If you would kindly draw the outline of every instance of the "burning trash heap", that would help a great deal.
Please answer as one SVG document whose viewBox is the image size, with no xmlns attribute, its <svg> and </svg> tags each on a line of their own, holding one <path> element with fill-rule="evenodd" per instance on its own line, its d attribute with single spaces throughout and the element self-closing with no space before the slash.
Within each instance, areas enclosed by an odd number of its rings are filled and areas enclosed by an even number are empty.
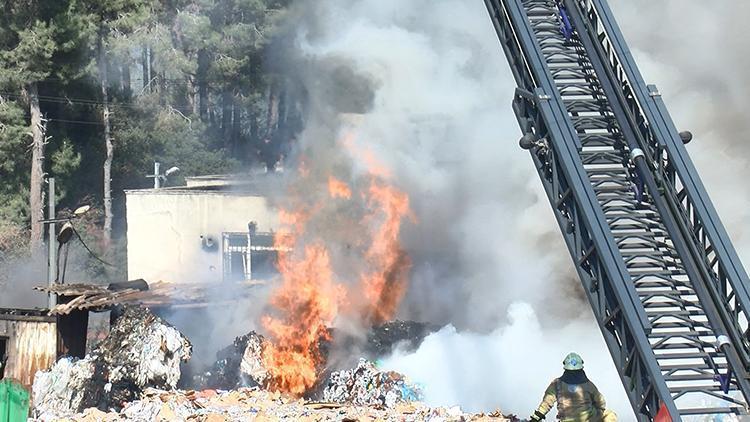
<svg viewBox="0 0 750 422">
<path fill-rule="evenodd" d="M 350 370 L 328 371 L 326 360 L 325 370 L 318 376 L 319 381 L 314 387 L 306 391 L 304 397 L 327 402 L 393 408 L 398 404 L 422 400 L 422 387 L 412 383 L 402 375 L 391 371 L 379 371 L 371 360 L 360 358 L 355 368 Z M 252 387 L 268 390 L 273 390 L 271 371 L 267 368 L 265 353 L 271 345 L 263 336 L 253 331 L 235 339 L 234 343 L 217 354 L 217 361 L 204 373 L 194 377 L 192 384 L 199 389 L 228 390 Z M 415 322 L 394 321 L 374 328 L 367 339 L 367 344 L 352 349 L 371 359 L 377 359 L 388 355 L 397 348 L 416 348 L 431 331 L 429 325 Z M 346 344 L 359 346 L 356 339 L 344 339 Z"/>
<path fill-rule="evenodd" d="M 414 421 L 432 420 L 451 421 L 486 420 L 510 420 L 498 413 L 487 415 L 466 414 L 458 408 L 432 408 L 422 404 L 422 389 L 397 372 L 379 370 L 371 361 L 361 358 L 354 369 L 324 372 L 326 378 L 301 397 L 274 389 L 265 354 L 272 346 L 262 335 L 252 332 L 237 338 L 234 343 L 217 354 L 218 359 L 206 373 L 193 379 L 196 389 L 179 391 L 176 387 L 181 375 L 180 364 L 190 359 L 191 343 L 174 328 L 146 309 L 130 306 L 118 319 L 108 336 L 93 353 L 80 360 L 65 358 L 58 361 L 50 370 L 37 373 L 33 388 L 34 418 L 41 421 L 108 421 L 131 420 L 141 421 L 168 420 L 222 421 L 263 420 L 391 420 Z M 429 332 L 425 324 L 396 321 L 375 328 L 363 350 L 368 354 L 375 350 L 388 350 L 385 345 L 415 347 Z M 410 338 L 403 337 L 414 332 L 423 334 Z"/>
<path fill-rule="evenodd" d="M 354 155 L 360 155 L 367 170 L 358 176 L 348 175 L 349 183 L 335 177 L 325 169 L 312 169 L 301 163 L 298 176 L 278 206 L 280 227 L 275 237 L 278 275 L 257 330 L 236 339 L 233 344 L 218 353 L 218 360 L 202 374 L 192 377 L 191 391 L 174 390 L 181 375 L 179 364 L 190 357 L 190 344 L 180 333 L 145 310 L 129 309 L 114 328 L 108 339 L 90 356 L 78 361 L 60 360 L 51 371 L 39 374 L 33 388 L 36 413 L 42 420 L 74 414 L 73 420 L 115 420 L 122 418 L 141 420 L 245 420 L 253 418 L 327 420 L 473 420 L 491 416 L 463 414 L 459 409 L 431 409 L 420 403 L 424 391 L 400 374 L 379 370 L 372 361 L 388 355 L 397 347 L 415 349 L 426 335 L 438 328 L 424 324 L 393 321 L 407 289 L 412 260 L 399 242 L 403 222 L 416 222 L 406 194 L 388 182 L 393 178 L 367 151 L 358 151 L 354 139 L 346 138 L 340 143 Z M 506 420 L 498 413 L 491 418 Z"/>
</svg>

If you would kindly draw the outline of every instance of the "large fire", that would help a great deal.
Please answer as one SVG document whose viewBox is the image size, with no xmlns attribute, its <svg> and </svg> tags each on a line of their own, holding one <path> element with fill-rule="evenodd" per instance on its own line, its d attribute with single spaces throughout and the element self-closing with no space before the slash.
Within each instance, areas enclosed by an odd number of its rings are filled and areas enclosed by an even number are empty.
<svg viewBox="0 0 750 422">
<path fill-rule="evenodd" d="M 321 340 L 329 339 L 329 328 L 345 310 L 357 313 L 354 317 L 367 324 L 374 324 L 386 321 L 393 317 L 405 292 L 411 261 L 399 242 L 402 220 L 411 216 L 408 195 L 387 183 L 380 166 L 374 166 L 367 178 L 368 182 L 358 198 L 347 183 L 330 176 L 326 185 L 319 188 L 327 191 L 329 200 L 342 201 L 362 200 L 366 210 L 363 221 L 341 221 L 341 224 L 353 224 L 352 230 L 361 230 L 363 239 L 370 243 L 361 251 L 362 268 L 356 280 L 339 280 L 333 268 L 332 255 L 325 243 L 326 233 L 306 233 L 307 223 L 324 207 L 314 206 L 307 209 L 283 210 L 280 214 L 282 229 L 276 237 L 276 246 L 279 251 L 278 265 L 281 281 L 270 300 L 275 312 L 262 318 L 262 322 L 271 342 L 264 348 L 265 364 L 271 375 L 270 388 L 299 397 L 315 386 L 324 360 L 319 347 Z M 307 241 L 301 245 L 299 240 L 304 234 Z"/>
<path fill-rule="evenodd" d="M 377 180 L 373 176 L 369 189 L 369 202 L 372 208 L 379 210 L 382 216 L 373 215 L 370 217 L 383 219 L 376 227 L 371 244 L 367 251 L 366 256 L 371 271 L 362 274 L 361 282 L 367 301 L 368 309 L 366 314 L 372 323 L 381 323 L 391 319 L 394 315 L 406 289 L 411 261 L 401 247 L 399 238 L 402 220 L 407 216 L 411 215 L 408 196 L 402 192 Z"/>
<path fill-rule="evenodd" d="M 279 252 L 277 266 L 282 276 L 280 286 L 274 293 L 270 302 L 275 308 L 281 311 L 279 316 L 264 316 L 262 323 L 273 341 L 264 350 L 265 365 L 272 372 L 270 388 L 300 396 L 314 384 L 317 378 L 318 364 L 322 361 L 317 343 L 328 336 L 327 327 L 331 324 L 338 313 L 338 307 L 346 296 L 342 286 L 335 283 L 328 252 L 322 244 L 307 245 L 300 257 L 292 249 L 296 238 L 304 229 L 307 216 L 301 213 L 281 212 L 280 217 L 281 223 L 285 230 L 275 237 L 275 245 Z"/>
</svg>

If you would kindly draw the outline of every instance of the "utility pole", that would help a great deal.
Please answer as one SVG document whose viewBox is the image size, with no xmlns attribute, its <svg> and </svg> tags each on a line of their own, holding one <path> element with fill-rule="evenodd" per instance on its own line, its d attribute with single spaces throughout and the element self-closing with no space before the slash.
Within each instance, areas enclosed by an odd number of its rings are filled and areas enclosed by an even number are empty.
<svg viewBox="0 0 750 422">
<path fill-rule="evenodd" d="M 55 178 L 50 177 L 48 180 L 48 219 L 52 220 L 48 226 L 48 234 L 49 240 L 48 245 L 49 249 L 48 254 L 48 284 L 51 288 L 57 279 L 57 250 L 56 225 L 54 221 L 56 217 Z M 48 295 L 48 299 L 49 309 L 52 309 L 56 304 L 56 297 L 51 291 Z"/>
<path fill-rule="evenodd" d="M 160 173 L 160 162 L 154 162 L 154 173 L 151 175 L 146 175 L 147 178 L 154 178 L 154 189 L 159 189 L 163 185 L 161 184 L 167 181 L 169 177 L 180 171 L 178 167 L 174 166 L 166 170 L 164 174 Z"/>
<path fill-rule="evenodd" d="M 160 173 L 160 163 L 158 162 L 154 162 L 154 175 L 153 173 L 154 181 L 154 189 L 159 189 L 161 184 Z"/>
</svg>

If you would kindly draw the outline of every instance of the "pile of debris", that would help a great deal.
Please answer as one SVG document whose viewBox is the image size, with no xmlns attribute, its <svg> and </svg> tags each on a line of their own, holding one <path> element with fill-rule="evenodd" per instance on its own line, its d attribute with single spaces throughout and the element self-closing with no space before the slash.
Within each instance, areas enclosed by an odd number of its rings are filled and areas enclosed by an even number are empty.
<svg viewBox="0 0 750 422">
<path fill-rule="evenodd" d="M 323 398 L 325 402 L 348 403 L 360 406 L 375 406 L 389 408 L 394 408 L 399 404 L 423 400 L 421 387 L 411 384 L 400 374 L 392 371 L 384 372 L 377 369 L 373 363 L 364 359 L 360 359 L 359 363 L 355 369 L 335 372 L 331 374 L 327 385 L 323 392 Z"/>
<path fill-rule="evenodd" d="M 192 383 L 188 384 L 189 388 L 200 389 L 221 389 L 226 390 L 244 387 L 256 387 L 265 388 L 270 379 L 268 371 L 264 366 L 263 351 L 267 339 L 254 331 L 236 338 L 232 344 L 217 353 L 217 359 L 210 368 L 197 375 L 193 376 Z M 388 355 L 398 348 L 410 351 L 416 350 L 426 336 L 435 331 L 438 327 L 423 323 L 408 321 L 392 321 L 372 328 L 364 341 L 337 331 L 331 330 L 331 337 L 339 335 L 337 347 L 350 351 L 347 355 L 361 355 L 372 361 Z M 330 374 L 331 377 L 341 377 L 345 373 L 369 374 L 376 370 L 373 365 L 360 363 L 354 371 L 345 371 Z M 323 382 L 317 390 L 310 393 L 310 397 L 318 397 L 322 394 L 320 390 L 326 387 L 325 381 L 328 376 L 328 369 L 321 375 Z M 331 343 L 326 339 L 321 339 L 321 348 L 325 357 L 330 353 Z M 347 367 L 357 361 L 349 361 L 331 366 Z"/>
<path fill-rule="evenodd" d="M 266 341 L 263 336 L 252 331 L 247 334 L 236 338 L 232 344 L 218 352 L 216 362 L 205 372 L 193 377 L 193 387 L 199 389 L 222 389 L 226 390 L 243 387 L 265 387 L 270 376 L 263 363 L 263 348 Z"/>
<path fill-rule="evenodd" d="M 306 401 L 299 399 L 293 399 L 256 388 L 245 388 L 231 391 L 206 390 L 202 391 L 171 391 L 147 390 L 141 399 L 128 404 L 120 411 L 106 413 L 97 409 L 88 409 L 65 420 L 81 422 L 132 420 L 141 421 L 160 421 L 183 420 L 220 422 L 225 421 L 257 420 L 319 421 L 323 420 L 340 421 L 391 420 L 408 421 L 515 421 L 518 419 L 505 417 L 499 412 L 475 415 L 463 413 L 459 408 L 430 408 L 420 403 L 401 403 L 392 408 Z"/>
<path fill-rule="evenodd" d="M 371 406 L 394 409 L 399 404 L 419 401 L 423 399 L 421 387 L 410 383 L 403 375 L 390 371 L 380 371 L 371 361 L 361 358 L 354 369 L 337 371 L 321 375 L 323 379 L 319 387 L 308 393 L 307 398 L 320 399 L 326 402 L 359 406 Z M 254 331 L 235 339 L 234 343 L 217 354 L 218 359 L 209 370 L 194 379 L 196 388 L 227 390 L 246 387 L 266 388 L 270 374 L 264 365 L 263 352 L 266 342 L 265 338 Z M 407 341 L 412 346 L 411 339 L 418 338 L 420 343 L 427 330 L 423 328 L 418 329 L 419 334 L 415 335 L 406 323 L 396 322 L 384 326 L 371 337 L 378 339 L 369 350 L 390 351 L 398 342 Z"/>
<path fill-rule="evenodd" d="M 511 420 L 497 412 L 490 415 L 467 415 L 458 408 L 430 408 L 421 403 L 423 389 L 410 383 L 400 373 L 379 371 L 371 361 L 362 358 L 354 369 L 321 374 L 321 383 L 302 400 L 267 391 L 269 372 L 264 365 L 263 352 L 267 341 L 254 331 L 238 338 L 228 347 L 216 354 L 218 359 L 204 374 L 193 378 L 193 390 L 176 390 L 181 375 L 180 364 L 191 357 L 191 345 L 181 333 L 146 309 L 129 306 L 119 318 L 110 333 L 92 353 L 79 360 L 68 358 L 60 359 L 51 370 L 37 373 L 33 388 L 34 415 L 38 420 L 103 421 L 135 420 L 140 421 L 166 420 L 227 421 L 256 419 L 263 420 L 333 420 L 345 421 L 364 420 L 438 421 Z M 391 352 L 395 346 L 415 347 L 434 329 L 425 325 L 395 321 L 374 329 L 363 348 L 357 349 L 367 356 L 381 356 Z"/>
<path fill-rule="evenodd" d="M 49 371 L 41 371 L 36 374 L 32 389 L 36 417 L 42 420 L 51 420 L 77 413 L 87 408 L 118 409 L 127 403 L 138 399 L 147 388 L 175 389 L 181 375 L 180 364 L 190 359 L 192 348 L 190 342 L 176 329 L 162 320 L 146 309 L 137 307 L 128 307 L 117 320 L 110 333 L 91 354 L 82 359 L 62 358 Z"/>
</svg>

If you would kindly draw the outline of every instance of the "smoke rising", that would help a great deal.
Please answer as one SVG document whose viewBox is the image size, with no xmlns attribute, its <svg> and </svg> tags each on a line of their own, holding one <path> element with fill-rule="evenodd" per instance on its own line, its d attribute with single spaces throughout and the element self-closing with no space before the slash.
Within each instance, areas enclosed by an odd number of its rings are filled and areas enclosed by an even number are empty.
<svg viewBox="0 0 750 422">
<path fill-rule="evenodd" d="M 561 375 L 561 361 L 573 345 L 584 358 L 587 374 L 606 397 L 608 406 L 624 420 L 630 420 L 632 416 L 630 405 L 619 384 L 605 382 L 616 370 L 608 353 L 602 353 L 600 340 L 592 334 L 598 331 L 596 323 L 586 314 L 565 324 L 552 334 L 541 326 L 536 313 L 528 304 L 519 302 L 508 306 L 508 324 L 500 327 L 488 335 L 457 332 L 451 325 L 427 338 L 416 353 L 410 354 L 397 353 L 382 362 L 383 366 L 409 375 L 412 380 L 425 384 L 426 402 L 432 405 L 448 405 L 459 404 L 466 410 L 476 412 L 486 411 L 499 407 L 504 413 L 515 413 L 522 417 L 528 416 L 538 405 L 548 382 Z M 553 420 L 555 415 L 548 415 L 549 420 Z"/>
<path fill-rule="evenodd" d="M 0 308 L 14 308 L 18 309 L 29 308 L 44 308 L 48 306 L 47 294 L 33 290 L 34 287 L 47 285 L 47 261 L 45 256 L 38 256 L 33 258 L 27 257 L 13 257 L 0 261 L 0 297 Z"/>
<path fill-rule="evenodd" d="M 291 61 L 309 95 L 310 110 L 295 158 L 302 162 L 304 177 L 291 183 L 312 198 L 319 196 L 331 173 L 355 188 L 374 167 L 400 189 L 408 193 L 416 224 L 404 224 L 401 238 L 412 262 L 411 280 L 399 317 L 452 325 L 429 338 L 414 355 L 398 354 L 384 363 L 424 383 L 431 404 L 463 406 L 471 410 L 488 411 L 498 407 L 525 415 L 533 410 L 550 380 L 559 375 L 561 358 L 571 350 L 581 351 L 590 366 L 590 374 L 622 416 L 630 412 L 618 377 L 579 286 L 530 158 L 517 147 L 519 133 L 510 104 L 515 85 L 483 4 L 460 1 L 328 0 L 300 5 L 301 23 L 295 27 Z M 318 233 L 351 233 L 348 210 L 339 208 L 337 217 L 316 224 Z"/>
<path fill-rule="evenodd" d="M 368 166 L 368 157 L 382 163 L 396 185 L 408 193 L 418 224 L 406 226 L 403 238 L 414 263 L 414 274 L 403 317 L 455 323 L 458 327 L 489 331 L 504 319 L 507 306 L 520 298 L 549 308 L 554 318 L 571 312 L 560 296 L 578 297 L 567 257 L 559 253 L 564 248 L 530 160 L 517 146 L 518 132 L 510 106 L 514 85 L 484 9 L 458 1 L 434 2 L 353 2 L 319 1 L 304 14 L 312 21 L 298 29 L 297 55 L 314 109 L 300 138 L 302 155 L 311 157 L 312 168 L 323 168 L 316 185 L 325 187 L 325 177 L 331 169 L 340 178 L 352 180 Z M 356 74 L 372 91 L 364 96 L 372 99 L 369 109 L 344 129 L 331 114 L 359 110 L 341 109 L 337 105 L 359 101 L 342 101 L 340 97 L 360 94 L 348 87 L 355 78 L 333 79 L 328 71 L 334 66 L 348 66 L 347 74 Z M 354 151 L 340 148 L 337 142 L 345 132 L 353 132 Z M 543 288 L 555 284 L 561 287 L 554 289 Z"/>
<path fill-rule="evenodd" d="M 48 253 L 45 245 L 44 250 L 36 254 L 29 254 L 26 249 L 15 254 L 9 253 L 5 256 L 0 256 L 0 308 L 31 309 L 48 307 L 48 297 L 46 293 L 34 290 L 35 287 L 45 287 L 48 283 Z M 58 272 L 59 281 L 63 276 L 63 266 L 65 269 L 64 282 L 71 283 L 89 282 L 94 277 L 89 253 L 80 244 L 75 238 L 68 247 L 67 264 L 65 264 L 65 247 L 59 249 Z"/>
<path fill-rule="evenodd" d="M 311 233 L 327 233 L 335 257 L 350 257 L 362 244 L 349 222 L 362 220 L 363 202 L 350 206 L 327 200 L 325 189 L 332 175 L 356 192 L 364 191 L 363 178 L 377 167 L 379 175 L 408 193 L 416 224 L 405 224 L 402 239 L 412 262 L 411 281 L 399 317 L 452 325 L 429 338 L 415 354 L 398 353 L 383 363 L 424 383 L 428 401 L 437 405 L 460 405 L 469 410 L 488 411 L 497 407 L 524 415 L 532 411 L 549 381 L 559 374 L 562 357 L 572 349 L 581 352 L 587 362 L 588 373 L 605 394 L 613 408 L 626 420 L 633 417 L 615 370 L 582 293 L 530 159 L 517 147 L 518 129 L 509 105 L 515 85 L 482 4 L 458 1 L 328 0 L 299 4 L 299 23 L 293 31 L 294 46 L 288 59 L 308 94 L 309 113 L 294 156 L 303 170 L 291 176 L 289 187 L 304 199 L 300 207 L 307 210 L 324 201 L 328 218 L 317 218 L 308 228 Z M 688 121 L 698 140 L 690 148 L 718 204 L 733 191 L 718 183 L 743 166 L 738 160 L 723 159 L 727 166 L 711 165 L 718 154 L 741 152 L 744 145 L 732 138 L 746 131 L 739 116 L 720 118 L 715 104 L 741 104 L 744 99 L 712 79 L 720 71 L 705 63 L 693 72 L 681 72 L 694 58 L 678 39 L 664 34 L 664 22 L 654 16 L 644 17 L 643 8 L 661 9 L 644 1 L 632 6 L 616 1 L 615 8 L 626 34 L 635 34 L 632 42 L 647 79 L 659 82 L 680 127 Z M 725 210 L 719 205 L 727 225 L 742 245 L 744 234 L 734 224 L 745 220 L 745 211 Z M 694 30 L 702 43 L 719 36 L 707 23 Z M 358 266 L 336 268 L 337 275 L 353 274 Z M 693 16 L 702 16 L 699 3 L 690 3 Z M 666 65 L 661 49 L 671 50 Z M 669 91 L 680 93 L 676 100 L 669 101 Z M 716 121 L 726 122 L 724 129 L 716 130 Z M 701 139 L 717 139 L 718 143 L 699 143 Z M 288 201 L 277 197 L 277 202 L 286 208 Z M 731 16 L 708 16 L 719 21 Z M 684 25 L 684 18 L 669 25 Z"/>
</svg>

